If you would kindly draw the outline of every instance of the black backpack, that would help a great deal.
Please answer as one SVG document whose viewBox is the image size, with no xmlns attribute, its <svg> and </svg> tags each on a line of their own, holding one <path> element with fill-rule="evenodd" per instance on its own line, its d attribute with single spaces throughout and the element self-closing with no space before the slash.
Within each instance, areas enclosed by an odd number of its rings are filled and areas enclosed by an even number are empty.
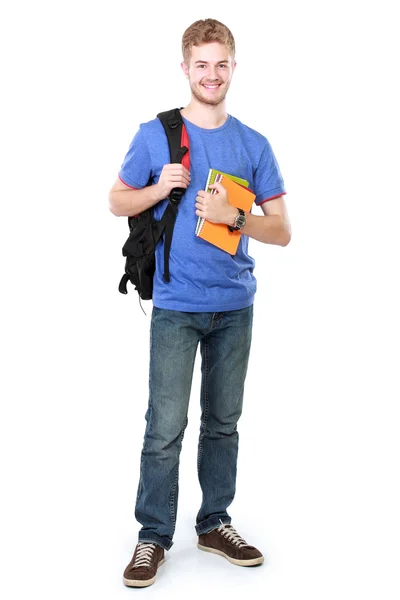
<svg viewBox="0 0 400 600">
<path fill-rule="evenodd" d="M 154 217 L 153 206 L 136 216 L 128 217 L 128 222 L 130 234 L 122 249 L 122 255 L 126 257 L 125 272 L 119 284 L 119 292 L 127 295 L 127 282 L 131 280 L 141 299 L 148 300 L 152 298 L 153 280 L 155 269 L 155 247 L 164 232 L 164 269 L 163 278 L 166 283 L 170 283 L 169 262 L 169 256 L 173 231 L 177 214 L 178 206 L 186 189 L 182 188 L 173 188 L 168 198 L 168 204 L 161 219 L 157 221 Z M 170 153 L 170 163 L 180 163 L 190 148 L 181 145 L 182 135 L 184 125 L 179 108 L 157 114 L 163 126 L 167 136 Z M 151 185 L 150 180 L 147 185 Z"/>
</svg>

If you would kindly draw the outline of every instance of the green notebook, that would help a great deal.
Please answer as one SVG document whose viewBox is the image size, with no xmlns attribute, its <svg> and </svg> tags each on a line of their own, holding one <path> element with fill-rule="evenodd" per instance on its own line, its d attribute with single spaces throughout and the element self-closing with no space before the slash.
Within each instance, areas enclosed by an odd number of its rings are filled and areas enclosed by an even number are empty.
<svg viewBox="0 0 400 600">
<path fill-rule="evenodd" d="M 205 189 L 207 190 L 209 185 L 214 183 L 217 175 L 218 174 L 228 177 L 237 183 L 246 187 L 250 186 L 249 185 L 249 182 L 244 179 L 238 177 L 230 174 L 228 174 L 218 170 L 210 168 L 209 172 Z"/>
<path fill-rule="evenodd" d="M 215 190 L 210 190 L 208 186 L 218 182 L 219 176 L 224 176 L 229 178 L 239 184 L 245 187 L 249 187 L 249 182 L 242 178 L 229 174 L 228 174 L 216 169 L 210 168 L 209 171 L 205 187 L 205 191 L 207 191 L 211 193 L 215 193 Z M 205 219 L 201 217 L 198 217 L 198 221 L 196 227 L 195 234 L 197 236 L 201 229 Z"/>
</svg>

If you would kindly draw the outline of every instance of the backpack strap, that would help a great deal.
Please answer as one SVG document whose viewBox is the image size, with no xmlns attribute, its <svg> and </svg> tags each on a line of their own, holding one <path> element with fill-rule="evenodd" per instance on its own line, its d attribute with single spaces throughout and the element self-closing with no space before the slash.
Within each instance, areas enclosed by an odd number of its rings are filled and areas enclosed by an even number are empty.
<svg viewBox="0 0 400 600">
<path fill-rule="evenodd" d="M 181 163 L 186 153 L 189 153 L 189 142 L 186 130 L 180 113 L 180 109 L 176 108 L 169 111 L 162 112 L 157 115 L 163 126 L 167 137 L 170 154 L 171 163 Z M 172 188 L 168 198 L 168 204 L 155 232 L 155 242 L 157 242 L 165 229 L 164 242 L 164 270 L 163 277 L 166 282 L 170 282 L 169 263 L 169 257 L 172 240 L 173 231 L 176 219 L 178 206 L 186 190 L 186 188 Z M 187 145 L 183 145 L 183 138 L 185 139 Z"/>
<path fill-rule="evenodd" d="M 184 155 L 190 149 L 187 147 L 182 145 L 182 129 L 184 125 L 180 111 L 181 110 L 177 108 L 169 111 L 159 113 L 157 116 L 160 120 L 166 132 L 170 153 L 170 157 L 171 163 L 181 163 Z"/>
</svg>

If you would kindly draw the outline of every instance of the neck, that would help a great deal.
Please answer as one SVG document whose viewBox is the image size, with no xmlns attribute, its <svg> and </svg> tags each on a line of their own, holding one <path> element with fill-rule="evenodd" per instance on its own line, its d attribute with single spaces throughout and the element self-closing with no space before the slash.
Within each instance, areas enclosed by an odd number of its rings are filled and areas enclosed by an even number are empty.
<svg viewBox="0 0 400 600">
<path fill-rule="evenodd" d="M 195 98 L 193 96 L 188 106 L 181 110 L 181 114 L 189 121 L 198 126 L 205 129 L 214 129 L 222 126 L 225 122 L 228 116 L 225 105 L 225 101 L 223 101 L 217 105 L 209 105 L 200 102 Z"/>
</svg>

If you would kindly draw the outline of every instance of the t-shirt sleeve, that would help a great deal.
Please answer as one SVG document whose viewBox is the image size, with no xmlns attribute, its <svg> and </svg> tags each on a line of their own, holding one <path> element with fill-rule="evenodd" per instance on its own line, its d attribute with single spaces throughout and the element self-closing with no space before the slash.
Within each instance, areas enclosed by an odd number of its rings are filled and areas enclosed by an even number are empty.
<svg viewBox="0 0 400 600">
<path fill-rule="evenodd" d="M 127 152 L 118 175 L 121 180 L 127 185 L 134 188 L 140 189 L 148 184 L 151 174 L 151 159 L 148 147 L 142 128 L 139 128 L 133 139 Z"/>
<path fill-rule="evenodd" d="M 278 163 L 271 147 L 270 143 L 266 139 L 266 143 L 262 153 L 254 175 L 253 190 L 256 195 L 255 203 L 259 205 L 268 200 L 278 196 L 286 194 L 284 182 Z"/>
</svg>

